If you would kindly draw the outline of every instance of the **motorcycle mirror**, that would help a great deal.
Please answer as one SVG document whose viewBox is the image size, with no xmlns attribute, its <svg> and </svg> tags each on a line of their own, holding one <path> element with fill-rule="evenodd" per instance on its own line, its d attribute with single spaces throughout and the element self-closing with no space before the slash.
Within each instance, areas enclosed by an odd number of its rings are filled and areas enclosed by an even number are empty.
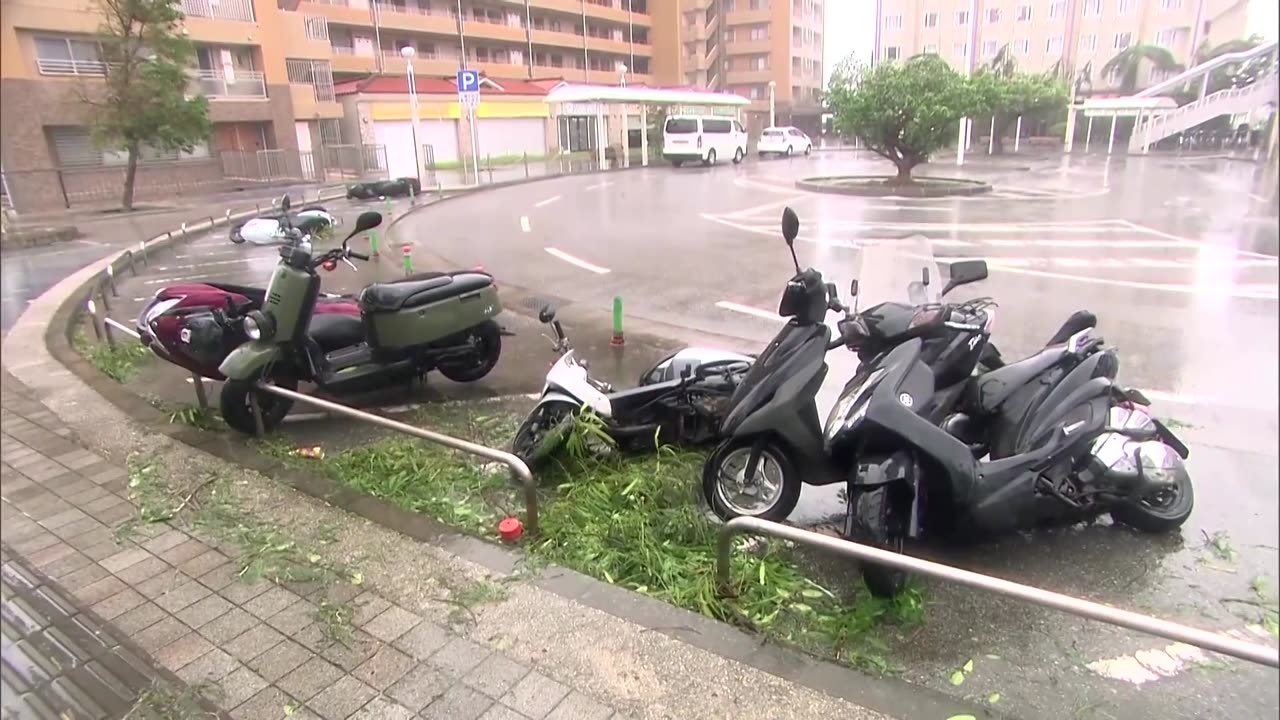
<svg viewBox="0 0 1280 720">
<path fill-rule="evenodd" d="M 988 277 L 988 266 L 984 260 L 967 260 L 950 264 L 950 277 L 942 293 L 943 296 L 956 287 L 966 284 L 983 280 Z"/>
<path fill-rule="evenodd" d="M 555 317 L 555 307 L 549 304 L 545 304 L 541 307 L 538 318 L 540 322 L 545 324 L 554 321 Z"/>
<path fill-rule="evenodd" d="M 291 201 L 289 195 L 286 193 L 281 197 L 280 202 L 280 208 L 283 212 L 287 212 L 291 206 Z"/>
<path fill-rule="evenodd" d="M 859 284 L 857 279 L 852 279 L 849 288 L 850 298 L 857 298 L 859 288 Z"/>
<path fill-rule="evenodd" d="M 354 227 L 344 241 L 344 243 L 359 233 L 375 228 L 381 225 L 383 219 L 380 213 L 373 211 L 367 211 L 360 214 L 357 219 Z"/>
<path fill-rule="evenodd" d="M 793 209 L 788 206 L 783 211 L 781 222 L 781 228 L 783 237 L 790 251 L 796 272 L 800 272 L 798 261 L 794 249 L 794 241 L 798 235 L 800 224 L 798 216 Z"/>
</svg>

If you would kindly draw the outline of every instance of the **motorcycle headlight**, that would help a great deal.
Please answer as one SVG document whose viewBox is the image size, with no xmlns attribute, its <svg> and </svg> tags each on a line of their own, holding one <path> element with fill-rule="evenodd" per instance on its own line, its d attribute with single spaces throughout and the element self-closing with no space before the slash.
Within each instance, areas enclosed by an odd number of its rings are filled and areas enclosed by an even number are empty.
<svg viewBox="0 0 1280 720">
<path fill-rule="evenodd" d="M 259 340 L 270 339 L 274 333 L 274 322 L 270 314 L 258 309 L 247 314 L 242 323 L 245 334 L 250 340 Z"/>
<path fill-rule="evenodd" d="M 824 438 L 828 443 L 838 434 L 856 425 L 866 414 L 869 407 L 869 399 L 871 392 L 888 371 L 884 368 L 879 368 L 870 373 L 859 385 L 841 397 L 837 402 L 829 415 L 824 431 Z"/>
<path fill-rule="evenodd" d="M 149 327 L 156 319 L 169 310 L 180 303 L 185 298 L 172 298 L 154 303 L 151 307 L 146 310 L 142 323 L 144 327 Z"/>
</svg>

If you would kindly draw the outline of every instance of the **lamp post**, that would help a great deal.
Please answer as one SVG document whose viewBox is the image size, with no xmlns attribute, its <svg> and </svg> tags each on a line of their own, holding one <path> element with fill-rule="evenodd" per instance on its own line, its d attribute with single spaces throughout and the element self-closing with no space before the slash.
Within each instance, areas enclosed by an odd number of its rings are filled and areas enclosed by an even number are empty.
<svg viewBox="0 0 1280 720">
<path fill-rule="evenodd" d="M 769 127 L 774 127 L 776 123 L 776 117 L 775 108 L 776 104 L 775 100 L 776 92 L 776 81 L 770 80 L 768 84 L 769 94 Z"/>
<path fill-rule="evenodd" d="M 411 112 L 411 128 L 414 147 L 415 167 L 415 176 L 421 187 L 422 179 L 422 164 L 418 128 L 419 122 L 418 101 L 413 67 L 412 62 L 416 54 L 415 47 L 407 46 L 401 49 L 400 54 L 406 61 L 406 70 Z"/>
<path fill-rule="evenodd" d="M 630 146 L 629 145 L 629 116 L 627 103 L 623 102 L 620 106 L 621 116 L 621 140 L 622 154 L 621 163 L 623 167 L 629 167 Z M 628 70 L 628 66 L 624 63 L 618 63 L 617 68 L 619 72 L 620 83 L 620 87 L 626 88 L 626 74 Z"/>
</svg>

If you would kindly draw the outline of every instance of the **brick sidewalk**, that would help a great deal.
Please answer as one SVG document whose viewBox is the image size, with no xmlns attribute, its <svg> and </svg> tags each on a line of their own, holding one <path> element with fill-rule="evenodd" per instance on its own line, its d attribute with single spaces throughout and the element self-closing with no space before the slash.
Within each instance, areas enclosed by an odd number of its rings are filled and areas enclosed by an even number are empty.
<svg viewBox="0 0 1280 720">
<path fill-rule="evenodd" d="M 602 720 L 621 717 L 612 708 L 507 656 L 452 633 L 446 626 L 354 586 L 346 586 L 353 597 L 353 638 L 345 643 L 326 639 L 317 617 L 319 590 L 238 581 L 232 560 L 203 539 L 162 523 L 145 527 L 137 542 L 117 539 L 112 528 L 137 514 L 127 497 L 128 473 L 77 443 L 71 431 L 5 371 L 0 392 L 2 541 L 148 654 L 154 662 L 201 690 L 235 718 L 246 720 L 281 718 L 369 719 L 426 718 L 444 720 Z"/>
</svg>

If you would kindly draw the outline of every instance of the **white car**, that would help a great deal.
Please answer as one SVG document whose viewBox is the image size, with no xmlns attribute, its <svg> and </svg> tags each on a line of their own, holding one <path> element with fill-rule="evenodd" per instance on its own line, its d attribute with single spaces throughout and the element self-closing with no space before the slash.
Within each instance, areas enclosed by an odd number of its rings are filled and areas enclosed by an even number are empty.
<svg viewBox="0 0 1280 720">
<path fill-rule="evenodd" d="M 767 154 L 773 154 L 789 156 L 799 153 L 809 156 L 813 147 L 812 141 L 805 133 L 794 127 L 784 126 L 782 127 L 771 127 L 764 129 L 757 143 L 757 153 L 762 158 Z"/>
<path fill-rule="evenodd" d="M 247 241 L 256 245 L 272 245 L 286 243 L 287 239 L 280 225 L 280 220 L 278 216 L 252 218 L 242 223 L 233 225 L 230 229 L 229 239 L 237 245 Z M 338 219 L 322 207 L 312 206 L 304 208 L 293 215 L 292 222 L 294 226 L 308 233 L 315 233 L 340 224 Z"/>
<path fill-rule="evenodd" d="M 713 165 L 719 160 L 730 158 L 736 164 L 744 159 L 748 151 L 747 132 L 739 121 L 726 117 L 685 115 L 667 117 L 663 130 L 663 157 L 677 167 L 688 161 L 697 161 L 705 165 Z"/>
</svg>

